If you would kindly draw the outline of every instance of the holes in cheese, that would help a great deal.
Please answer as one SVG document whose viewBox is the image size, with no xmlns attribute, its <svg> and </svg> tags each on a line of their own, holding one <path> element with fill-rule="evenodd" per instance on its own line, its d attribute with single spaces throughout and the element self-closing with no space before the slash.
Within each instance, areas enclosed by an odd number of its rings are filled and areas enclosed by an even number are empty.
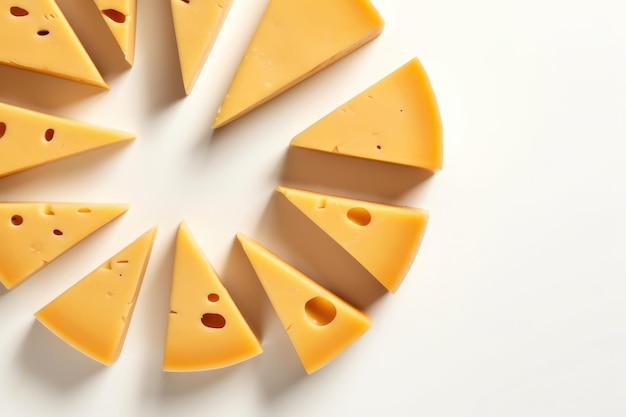
<svg viewBox="0 0 626 417">
<path fill-rule="evenodd" d="M 172 284 L 163 366 L 164 371 L 196 371 L 220 368 L 236 364 L 260 354 L 262 350 L 261 345 L 192 235 L 187 223 L 182 221 L 177 235 Z"/>
<path fill-rule="evenodd" d="M 134 135 L 50 115 L 0 103 L 0 117 L 3 121 L 0 125 L 0 177 L 19 172 L 34 167 L 112 144 L 133 139 Z M 7 124 L 12 127 L 7 130 Z"/>
<path fill-rule="evenodd" d="M 292 146 L 353 157 L 427 169 L 432 171 L 441 170 L 443 161 L 443 151 L 442 124 L 435 96 L 426 73 L 417 59 L 413 59 L 316 122 L 293 138 L 290 144 Z"/>
<path fill-rule="evenodd" d="M 106 10 L 102 10 L 102 14 L 106 16 L 108 18 L 117 23 L 124 23 L 126 20 L 126 15 L 123 13 L 117 10 L 113 9 L 104 9 Z"/>
<path fill-rule="evenodd" d="M 428 222 L 428 212 L 417 208 L 402 207 L 340 197 L 284 187 L 277 187 L 279 191 L 297 208 L 349 253 L 389 291 L 394 292 L 402 282 L 418 251 Z M 326 208 L 320 211 L 316 205 L 320 199 L 326 199 Z"/>
<path fill-rule="evenodd" d="M 63 234 L 63 232 L 62 231 L 58 229 L 54 229 L 53 232 L 54 235 L 58 236 L 62 236 Z"/>
<path fill-rule="evenodd" d="M 116 41 L 120 49 L 123 53 L 126 61 L 132 66 L 134 62 L 136 34 L 136 23 L 137 9 L 136 0 L 93 0 L 100 11 L 103 19 Z"/>
<path fill-rule="evenodd" d="M 253 240 L 241 234 L 237 234 L 238 239 L 255 272 L 284 327 L 307 373 L 313 373 L 331 361 L 358 339 L 366 331 L 372 326 L 369 317 L 285 262 Z"/>
<path fill-rule="evenodd" d="M 81 207 L 85 207 L 85 203 L 0 203 L 0 218 L 6 219 L 4 223 L 0 223 L 0 241 L 12 243 L 8 245 L 0 245 L 0 281 L 7 289 L 11 289 L 41 269 L 85 238 L 126 211 L 129 206 L 114 204 L 90 204 L 91 214 L 87 216 L 77 213 Z M 45 214 L 51 211 L 54 215 Z"/>
<path fill-rule="evenodd" d="M 74 348 L 86 355 L 106 365 L 110 365 L 117 360 L 123 345 L 150 256 L 157 230 L 155 226 L 119 252 L 41 309 L 35 314 L 36 318 L 50 330 Z M 123 260 L 128 262 L 117 262 Z"/>
<path fill-rule="evenodd" d="M 30 13 L 28 11 L 20 7 L 14 6 L 10 8 L 10 12 L 13 16 L 20 17 L 26 16 Z"/>
<path fill-rule="evenodd" d="M 90 208 L 84 207 L 82 207 L 78 209 L 78 213 L 82 213 L 87 214 L 85 213 L 90 213 L 92 212 Z"/>
<path fill-rule="evenodd" d="M 384 22 L 369 0 L 270 0 L 262 18 L 229 87 L 213 123 L 214 129 L 226 125 L 286 91 L 295 85 L 337 61 L 378 36 L 382 31 Z"/>
<path fill-rule="evenodd" d="M 38 32 L 37 30 L 37 35 L 42 36 L 46 36 L 50 34 L 50 31 L 48 30 L 39 30 Z"/>
</svg>

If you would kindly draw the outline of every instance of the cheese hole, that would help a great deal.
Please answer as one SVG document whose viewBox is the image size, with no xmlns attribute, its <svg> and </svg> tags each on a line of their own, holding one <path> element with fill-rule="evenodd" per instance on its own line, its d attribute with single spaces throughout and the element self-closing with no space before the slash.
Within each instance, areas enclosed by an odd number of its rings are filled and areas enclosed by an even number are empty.
<svg viewBox="0 0 626 417">
<path fill-rule="evenodd" d="M 47 36 L 50 32 L 47 30 L 41 30 L 37 32 L 37 35 L 42 36 Z"/>
<path fill-rule="evenodd" d="M 91 213 L 91 209 L 87 208 L 79 208 L 78 213 Z"/>
<path fill-rule="evenodd" d="M 2 122 L 0 122 L 0 138 L 2 138 L 6 132 L 6 123 Z"/>
<path fill-rule="evenodd" d="M 309 320 L 314 324 L 319 326 L 323 326 L 327 325 L 335 319 L 337 311 L 333 303 L 324 297 L 318 296 L 307 301 L 305 305 L 305 312 Z"/>
<path fill-rule="evenodd" d="M 117 23 L 124 23 L 126 19 L 126 15 L 114 9 L 105 9 L 107 10 L 102 10 L 102 13 L 107 17 Z"/>
<path fill-rule="evenodd" d="M 45 215 L 53 215 L 55 214 L 51 207 L 51 205 L 47 204 L 45 205 L 44 206 L 43 211 Z"/>
<path fill-rule="evenodd" d="M 367 226 L 371 221 L 371 216 L 370 212 L 366 209 L 361 207 L 354 207 L 347 212 L 347 216 L 350 221 L 360 226 Z"/>
<path fill-rule="evenodd" d="M 215 302 L 219 301 L 220 298 L 218 294 L 214 293 L 212 293 L 208 295 L 208 301 L 213 302 Z"/>
<path fill-rule="evenodd" d="M 26 16 L 30 13 L 28 11 L 22 8 L 15 6 L 14 6 L 10 8 L 10 12 L 13 16 L 20 17 Z"/>
<path fill-rule="evenodd" d="M 54 229 L 53 232 L 53 234 L 59 236 L 63 235 L 63 232 L 62 231 L 58 229 Z"/>
<path fill-rule="evenodd" d="M 182 0 L 183 2 L 189 4 L 190 2 L 190 0 Z"/>
<path fill-rule="evenodd" d="M 49 142 L 53 140 L 55 132 L 54 129 L 47 129 L 45 133 L 45 140 Z"/>
<path fill-rule="evenodd" d="M 324 209 L 326 206 L 326 199 L 321 199 L 317 201 L 316 209 Z"/>
<path fill-rule="evenodd" d="M 201 319 L 202 324 L 207 327 L 210 328 L 220 329 L 224 327 L 226 323 L 225 319 L 222 315 L 213 313 L 205 313 Z"/>
<path fill-rule="evenodd" d="M 13 215 L 11 218 L 11 222 L 14 226 L 18 226 L 22 224 L 23 222 L 23 217 L 19 215 Z"/>
<path fill-rule="evenodd" d="M 378 150 L 380 150 L 382 148 L 381 145 L 377 145 L 376 148 Z"/>
</svg>

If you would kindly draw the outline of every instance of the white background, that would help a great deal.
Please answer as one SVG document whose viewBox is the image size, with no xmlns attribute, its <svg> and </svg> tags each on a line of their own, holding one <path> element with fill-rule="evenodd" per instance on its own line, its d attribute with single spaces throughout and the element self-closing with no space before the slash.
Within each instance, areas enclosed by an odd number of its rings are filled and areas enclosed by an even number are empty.
<svg viewBox="0 0 626 417">
<path fill-rule="evenodd" d="M 0 68 L 0 99 L 9 103 L 136 133 L 137 140 L 0 179 L 0 200 L 130 202 L 131 210 L 15 289 L 0 295 L 0 414 L 4 416 L 204 416 L 208 415 L 287 416 L 387 415 L 392 416 L 622 416 L 626 414 L 626 243 L 626 123 L 626 5 L 623 1 L 379 0 L 374 2 L 387 23 L 383 34 L 365 47 L 228 127 L 212 133 L 210 123 L 267 1 L 237 0 L 193 94 L 183 97 L 168 0 L 140 1 L 136 65 L 129 71 L 90 1 L 64 0 L 60 3 L 110 85 L 110 92 L 13 69 Z M 413 170 L 303 152 L 287 152 L 289 140 L 302 129 L 416 55 L 429 74 L 440 105 L 445 131 L 445 170 L 428 179 Z M 176 227 L 184 217 L 264 345 L 265 353 L 243 364 L 217 371 L 187 374 L 164 374 L 161 368 Z M 407 278 L 396 294 L 387 294 L 335 244 L 273 194 L 278 184 L 427 208 L 432 216 L 423 245 Z M 107 369 L 78 353 L 33 320 L 33 313 L 154 224 L 161 226 L 120 361 Z M 372 316 L 374 327 L 330 365 L 307 377 L 234 237 L 237 230 L 249 234 Z"/>
</svg>

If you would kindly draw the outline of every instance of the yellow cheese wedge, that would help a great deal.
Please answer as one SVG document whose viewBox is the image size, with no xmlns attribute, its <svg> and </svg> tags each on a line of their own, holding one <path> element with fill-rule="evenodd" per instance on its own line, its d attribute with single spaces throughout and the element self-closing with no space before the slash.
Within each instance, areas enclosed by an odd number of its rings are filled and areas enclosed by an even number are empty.
<svg viewBox="0 0 626 417">
<path fill-rule="evenodd" d="M 171 6 L 177 42 L 183 82 L 186 94 L 191 92 L 212 49 L 232 4 L 232 0 L 203 0 L 199 1 L 179 0 L 171 0 Z"/>
<path fill-rule="evenodd" d="M 154 227 L 82 279 L 37 312 L 34 316 L 50 330 L 74 348 L 88 356 L 106 365 L 110 365 L 118 359 L 125 339 L 150 255 L 157 229 Z"/>
<path fill-rule="evenodd" d="M 129 205 L 82 203 L 0 203 L 0 242 L 4 242 L 0 246 L 0 281 L 7 289 L 11 289 L 48 264 L 82 240 L 126 211 Z"/>
<path fill-rule="evenodd" d="M 345 56 L 376 37 L 382 32 L 384 22 L 369 0 L 271 0 L 250 43 L 218 112 L 213 124 L 214 128 L 221 127 L 240 117 Z"/>
<path fill-rule="evenodd" d="M 369 317 L 315 282 L 248 237 L 238 233 L 238 238 L 285 329 L 307 373 L 311 374 L 327 364 L 334 359 L 371 327 L 371 321 Z"/>
<path fill-rule="evenodd" d="M 413 59 L 386 77 L 330 113 L 291 140 L 292 146 L 385 162 L 434 170 L 442 169 L 443 151 L 442 124 L 436 100 L 426 73 L 417 59 Z"/>
<path fill-rule="evenodd" d="M 169 315 L 163 366 L 164 371 L 196 371 L 221 368 L 244 361 L 261 353 L 262 347 L 192 235 L 187 225 L 184 221 L 179 228 L 176 244 L 176 249 Z"/>
<path fill-rule="evenodd" d="M 12 0 L 3 2 L 0 6 L 0 63 L 68 79 L 103 88 L 108 87 L 63 14 L 54 0 Z"/>
<path fill-rule="evenodd" d="M 137 6 L 136 0 L 94 0 L 105 22 L 114 36 L 122 51 L 127 62 L 132 66 L 134 62 L 135 50 Z"/>
<path fill-rule="evenodd" d="M 8 175 L 74 155 L 115 143 L 132 139 L 134 135 L 79 122 L 0 103 L 0 177 Z"/>
<path fill-rule="evenodd" d="M 388 291 L 395 292 L 403 280 L 411 265 L 421 244 L 428 220 L 428 212 L 421 209 L 388 205 L 282 187 L 278 187 L 278 191 L 340 245 L 380 282 Z"/>
</svg>

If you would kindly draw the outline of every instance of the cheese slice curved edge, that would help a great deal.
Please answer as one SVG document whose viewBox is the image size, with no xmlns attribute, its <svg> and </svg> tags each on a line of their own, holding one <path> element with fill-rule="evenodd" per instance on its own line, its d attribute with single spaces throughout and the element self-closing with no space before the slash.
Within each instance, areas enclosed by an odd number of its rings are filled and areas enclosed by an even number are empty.
<svg viewBox="0 0 626 417">
<path fill-rule="evenodd" d="M 134 62 L 135 53 L 137 10 L 137 5 L 136 0 L 94 0 L 104 20 L 117 42 L 124 55 L 127 62 L 132 66 Z"/>
<path fill-rule="evenodd" d="M 284 327 L 307 373 L 312 374 L 329 363 L 356 341 L 370 328 L 372 323 L 369 317 L 311 279 L 245 235 L 238 233 L 237 237 Z"/>
<path fill-rule="evenodd" d="M 259 355 L 262 351 L 261 345 L 225 287 L 194 238 L 186 222 L 182 222 L 177 235 L 173 277 L 163 365 L 163 370 L 172 372 L 209 370 L 230 366 Z"/>
<path fill-rule="evenodd" d="M 34 316 L 50 330 L 67 343 L 82 353 L 107 366 L 115 362 L 119 358 L 132 317 L 157 231 L 156 226 L 145 233 L 38 311 Z"/>
</svg>

